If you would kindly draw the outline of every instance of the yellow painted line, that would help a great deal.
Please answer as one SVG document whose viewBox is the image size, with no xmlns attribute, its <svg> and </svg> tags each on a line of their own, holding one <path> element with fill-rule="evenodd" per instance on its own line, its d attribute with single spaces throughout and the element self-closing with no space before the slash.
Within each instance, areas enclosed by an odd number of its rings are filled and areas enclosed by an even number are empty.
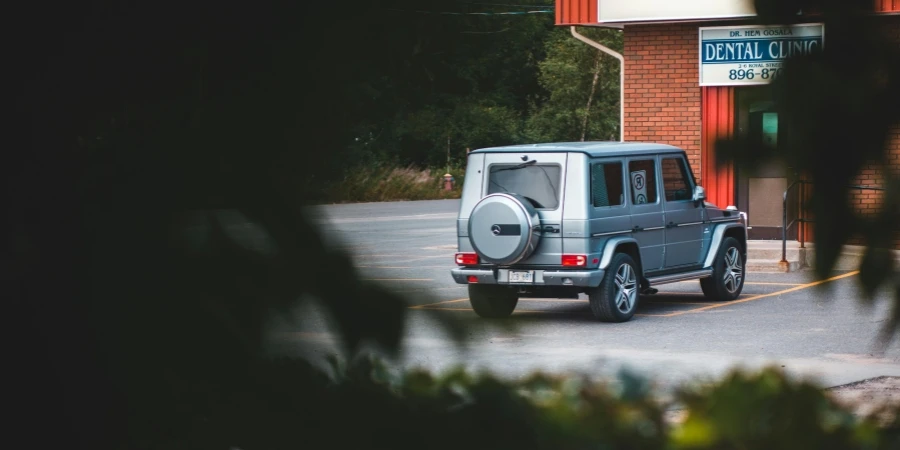
<svg viewBox="0 0 900 450">
<path fill-rule="evenodd" d="M 415 278 L 374 278 L 370 279 L 363 279 L 363 281 L 392 281 L 390 282 L 399 281 L 414 281 L 418 282 L 427 281 L 434 281 L 433 279 Z"/>
<path fill-rule="evenodd" d="M 513 312 L 513 314 L 534 314 L 538 315 L 542 314 L 553 315 L 579 315 L 588 316 L 592 314 L 586 312 L 572 311 L 553 311 L 531 310 L 518 310 Z M 433 307 L 429 307 L 427 308 L 420 308 L 426 310 L 445 311 L 462 312 L 473 312 L 473 308 L 455 308 Z M 635 314 L 635 316 L 646 317 L 666 317 L 665 315 L 653 314 Z"/>
<path fill-rule="evenodd" d="M 513 314 L 540 314 L 563 315 L 586 315 L 591 314 L 586 312 L 578 311 L 558 311 L 536 310 L 518 310 L 513 312 Z"/>
<path fill-rule="evenodd" d="M 436 288 L 426 287 L 419 288 L 413 289 L 409 289 L 395 290 L 392 292 L 399 293 L 407 293 L 427 291 L 449 290 L 456 289 L 465 289 L 467 286 L 453 286 L 451 287 Z"/>
<path fill-rule="evenodd" d="M 682 302 L 660 301 L 648 301 L 644 302 L 642 301 L 641 303 L 659 304 L 676 305 L 708 305 L 711 303 L 707 302 Z"/>
<path fill-rule="evenodd" d="M 446 258 L 451 261 L 454 254 L 444 254 L 440 255 L 436 255 L 420 257 L 409 258 L 401 260 L 389 261 L 382 261 L 379 263 L 388 265 L 401 264 L 405 264 L 413 262 L 420 261 L 428 259 L 442 258 Z M 453 266 L 447 266 L 448 268 Z M 366 256 L 362 256 L 363 258 Z"/>
<path fill-rule="evenodd" d="M 571 303 L 580 303 L 587 304 L 588 302 L 587 300 L 575 299 L 553 299 L 531 298 L 520 298 L 519 301 L 536 302 L 548 302 Z"/>
<path fill-rule="evenodd" d="M 653 317 L 673 317 L 693 313 L 697 313 L 714 309 L 776 296 L 806 289 L 830 282 L 857 275 L 860 271 L 853 271 L 851 272 L 818 281 L 795 286 L 791 288 L 778 291 L 772 293 L 756 295 L 741 299 L 728 302 L 719 303 L 699 308 L 697 308 L 665 314 L 634 314 L 638 316 Z M 450 308 L 434 307 L 434 306 L 468 301 L 468 298 L 462 298 L 423 305 L 419 305 L 408 307 L 411 309 L 424 309 L 454 311 L 472 311 L 472 308 Z M 581 301 L 582 300 L 560 299 L 550 299 L 546 300 L 538 299 L 527 299 L 528 301 L 567 302 Z M 570 314 L 575 312 L 524 311 L 520 311 L 526 313 L 539 313 L 559 314 L 566 313 Z M 681 304 L 688 304 L 686 303 L 664 302 L 660 303 Z"/>
<path fill-rule="evenodd" d="M 457 266 L 445 265 L 419 266 L 384 266 L 362 265 L 358 265 L 354 267 L 361 268 L 365 268 L 388 269 L 408 269 L 431 268 L 440 268 L 451 269 Z"/>
<path fill-rule="evenodd" d="M 720 303 L 690 310 L 670 313 L 662 317 L 672 317 L 692 313 L 696 313 L 713 309 L 761 299 L 780 295 L 805 289 L 849 277 L 857 275 L 859 271 L 850 272 L 823 280 L 800 285 L 791 288 L 778 291 L 772 293 L 757 295 L 733 301 Z"/>
<path fill-rule="evenodd" d="M 451 257 L 455 255 L 455 253 L 442 253 L 444 254 L 436 255 L 423 256 L 411 257 L 403 261 L 404 262 L 417 260 L 424 259 L 428 259 L 446 257 Z M 377 255 L 373 255 L 361 254 L 356 257 L 365 258 L 370 257 L 374 258 L 383 257 L 390 257 L 394 258 L 399 257 L 408 257 L 411 255 L 405 254 Z"/>
<path fill-rule="evenodd" d="M 469 301 L 469 298 L 460 298 L 462 299 L 457 299 L 444 301 L 433 303 L 422 305 L 418 305 L 410 306 L 409 309 L 421 309 L 432 306 L 447 304 L 460 302 Z"/>
<path fill-rule="evenodd" d="M 744 285 L 761 285 L 784 286 L 801 286 L 804 284 L 800 283 L 789 283 L 767 282 L 747 282 L 745 281 Z"/>
</svg>

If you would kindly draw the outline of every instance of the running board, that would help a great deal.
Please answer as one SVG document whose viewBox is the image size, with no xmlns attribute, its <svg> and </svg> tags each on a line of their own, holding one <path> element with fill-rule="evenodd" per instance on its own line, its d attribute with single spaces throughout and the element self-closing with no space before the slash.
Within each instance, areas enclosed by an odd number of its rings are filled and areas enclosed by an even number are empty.
<svg viewBox="0 0 900 450">
<path fill-rule="evenodd" d="M 702 269 L 702 270 L 666 275 L 655 277 L 648 277 L 649 285 L 659 285 L 683 281 L 706 278 L 712 276 L 712 269 Z"/>
</svg>

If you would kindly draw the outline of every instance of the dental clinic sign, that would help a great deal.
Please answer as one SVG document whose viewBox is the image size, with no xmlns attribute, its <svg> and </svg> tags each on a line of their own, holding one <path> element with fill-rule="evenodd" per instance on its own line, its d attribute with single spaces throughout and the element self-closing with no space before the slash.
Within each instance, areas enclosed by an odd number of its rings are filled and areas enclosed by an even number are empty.
<svg viewBox="0 0 900 450">
<path fill-rule="evenodd" d="M 770 26 L 700 27 L 700 86 L 725 86 L 767 84 L 782 74 L 784 60 L 790 57 L 818 52 L 822 50 L 824 43 L 824 26 L 820 24 L 801 24 L 803 25 Z"/>
</svg>

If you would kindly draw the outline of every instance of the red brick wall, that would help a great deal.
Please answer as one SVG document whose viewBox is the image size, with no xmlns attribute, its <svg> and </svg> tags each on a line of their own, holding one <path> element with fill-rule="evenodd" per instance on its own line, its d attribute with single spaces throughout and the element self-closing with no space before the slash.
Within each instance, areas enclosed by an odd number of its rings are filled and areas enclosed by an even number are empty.
<svg viewBox="0 0 900 450">
<path fill-rule="evenodd" d="M 699 48 L 698 25 L 652 25 L 624 26 L 625 87 L 625 140 L 663 143 L 677 146 L 685 150 L 694 173 L 700 183 L 701 119 L 701 104 L 698 67 Z"/>
<path fill-rule="evenodd" d="M 883 193 L 878 191 L 852 190 L 850 194 L 850 199 L 856 206 L 858 211 L 864 216 L 873 215 L 882 211 L 883 207 Z M 896 176 L 900 176 L 900 124 L 896 124 L 889 134 L 887 146 L 888 156 L 888 163 L 887 171 Z M 866 186 L 883 187 L 886 174 L 884 169 L 877 162 L 873 162 L 862 169 L 854 184 Z M 884 30 L 885 39 L 893 42 L 900 46 L 900 17 L 885 17 Z M 900 226 L 894 234 L 894 248 L 900 249 Z M 862 237 L 852 239 L 851 244 L 864 244 Z"/>
</svg>

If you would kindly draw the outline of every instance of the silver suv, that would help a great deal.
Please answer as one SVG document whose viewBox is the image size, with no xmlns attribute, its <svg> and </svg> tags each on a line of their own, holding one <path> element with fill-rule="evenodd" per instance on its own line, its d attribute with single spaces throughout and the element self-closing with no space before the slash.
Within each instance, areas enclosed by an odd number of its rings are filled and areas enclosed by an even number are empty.
<svg viewBox="0 0 900 450">
<path fill-rule="evenodd" d="M 558 298 L 577 298 L 580 293 L 587 294 L 593 315 L 602 321 L 621 322 L 629 320 L 637 309 L 641 294 L 655 294 L 653 286 L 698 278 L 703 293 L 712 300 L 734 300 L 740 295 L 744 282 L 747 238 L 744 214 L 730 206 L 724 210 L 706 202 L 704 189 L 697 185 L 683 150 L 672 146 L 648 143 L 580 142 L 513 146 L 476 150 L 469 154 L 457 226 L 458 243 L 457 266 L 450 272 L 457 283 L 467 284 L 472 307 L 479 316 L 493 318 L 510 316 L 521 297 Z"/>
</svg>

